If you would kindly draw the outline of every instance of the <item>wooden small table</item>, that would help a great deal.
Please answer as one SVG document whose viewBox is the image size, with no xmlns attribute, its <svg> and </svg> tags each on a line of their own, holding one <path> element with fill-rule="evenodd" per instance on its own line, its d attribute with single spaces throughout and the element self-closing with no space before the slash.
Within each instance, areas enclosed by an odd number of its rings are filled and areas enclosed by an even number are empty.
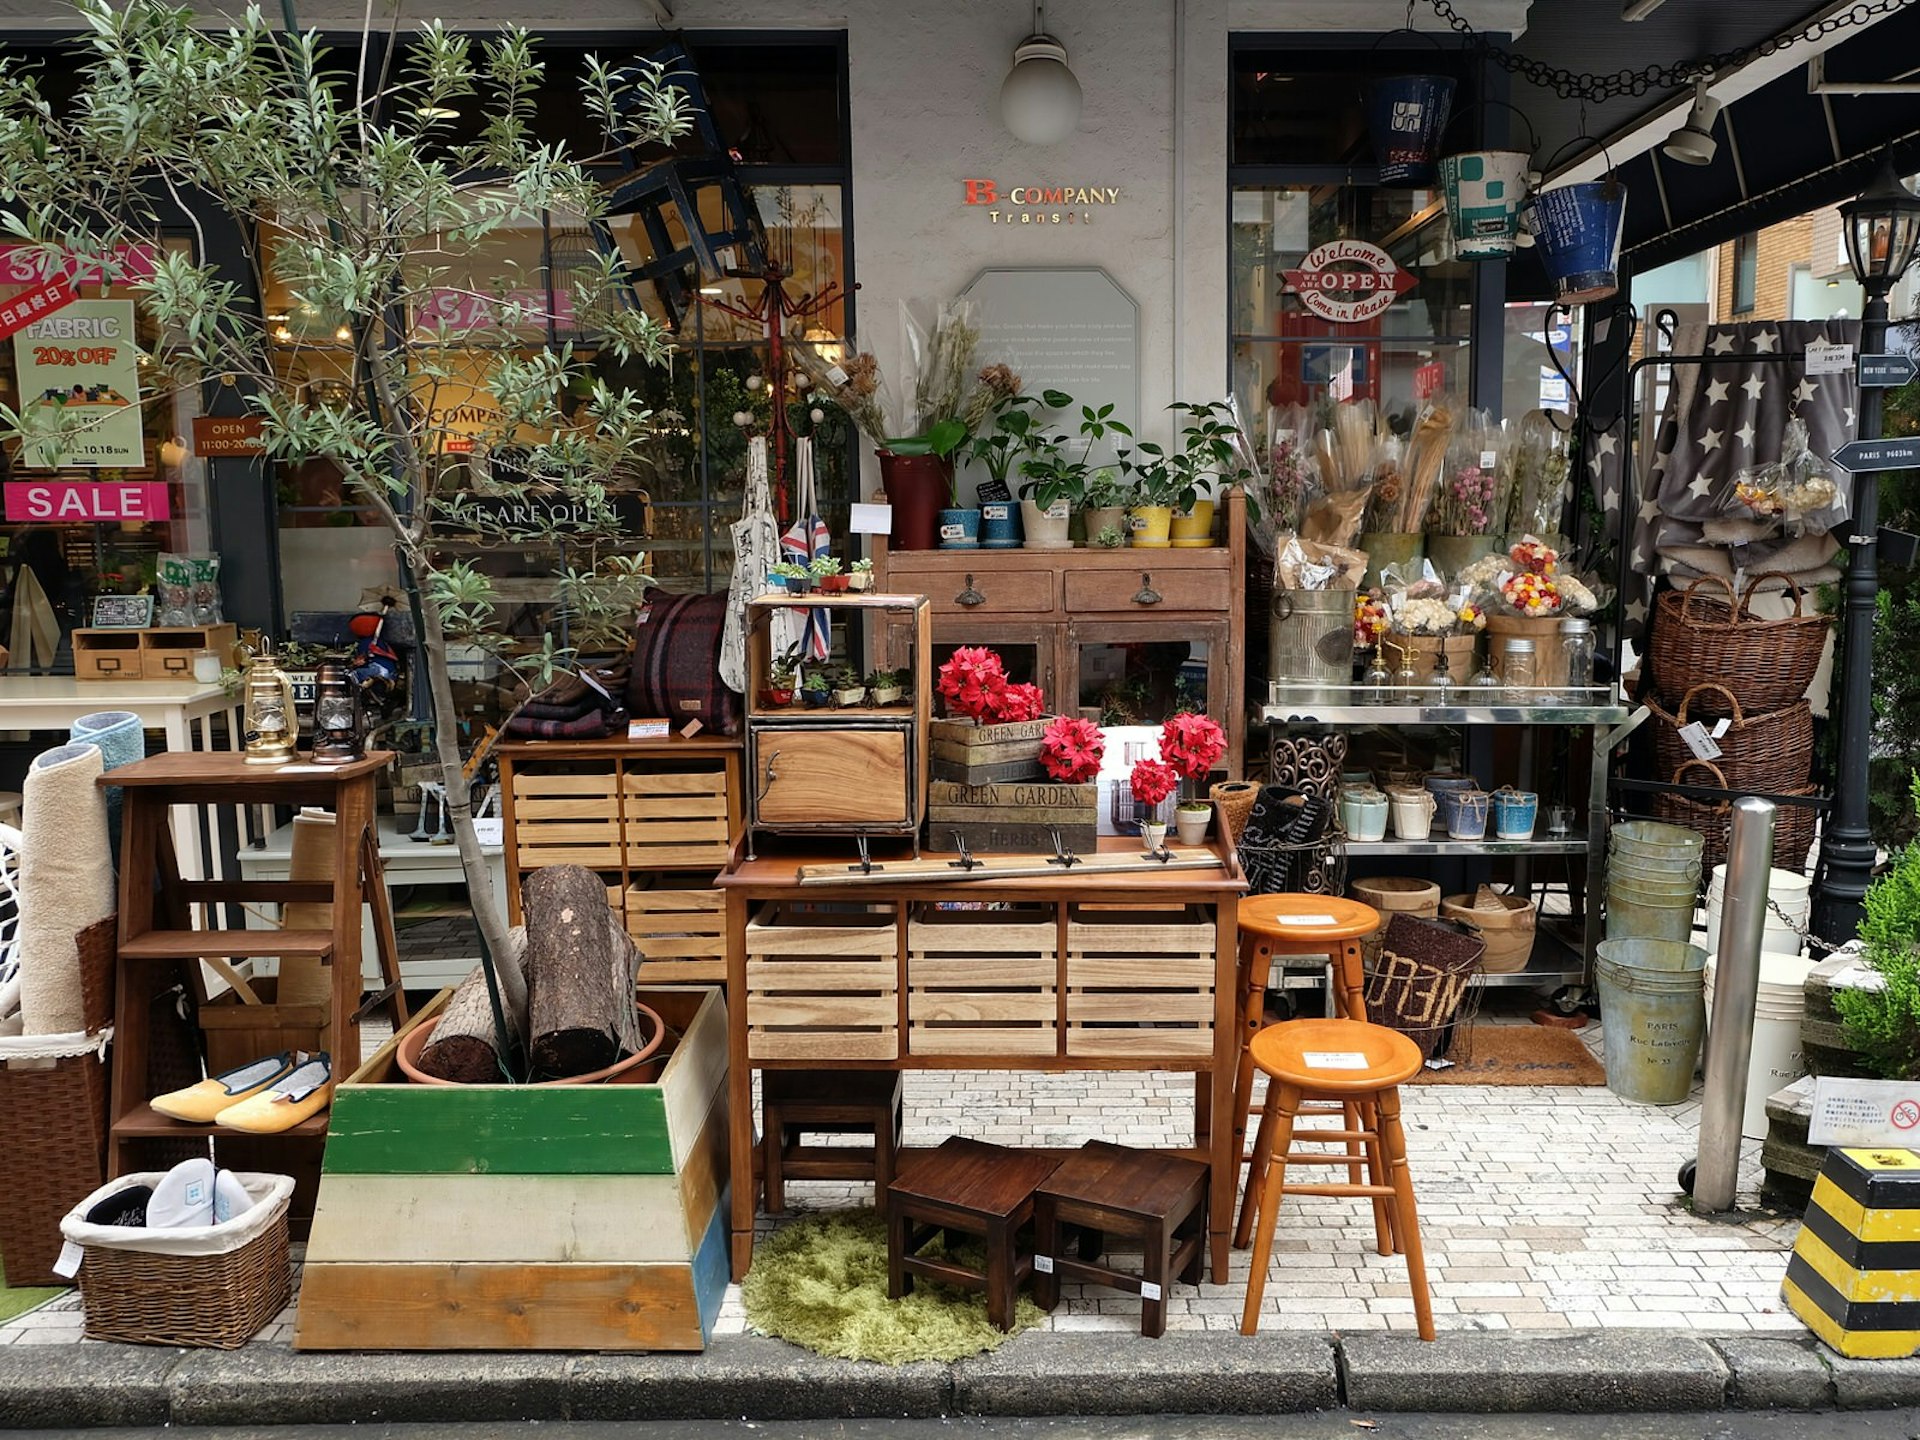
<svg viewBox="0 0 1920 1440">
<path fill-rule="evenodd" d="M 1057 1155 L 1009 1148 L 956 1136 L 922 1157 L 890 1187 L 887 1212 L 890 1298 L 897 1300 L 910 1291 L 914 1274 L 954 1285 L 986 1291 L 989 1322 L 1004 1332 L 1012 1329 L 1017 1287 L 1033 1270 L 1033 1254 L 1019 1251 L 1018 1232 L 1034 1215 L 1034 1191 L 1060 1164 Z M 976 1271 L 948 1259 L 935 1259 L 916 1252 L 942 1229 L 980 1237 L 985 1247 L 984 1270 Z"/>
</svg>

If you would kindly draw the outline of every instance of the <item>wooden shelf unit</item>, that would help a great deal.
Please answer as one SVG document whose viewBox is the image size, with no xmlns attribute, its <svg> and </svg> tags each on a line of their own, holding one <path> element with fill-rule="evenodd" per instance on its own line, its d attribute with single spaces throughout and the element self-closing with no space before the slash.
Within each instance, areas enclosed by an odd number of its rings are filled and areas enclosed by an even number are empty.
<svg viewBox="0 0 1920 1440">
<path fill-rule="evenodd" d="M 530 873 L 550 865 L 579 864 L 600 873 L 608 886 L 609 902 L 622 914 L 644 957 L 640 972 L 641 984 L 724 983 L 726 976 L 723 901 L 713 883 L 743 822 L 742 741 L 724 735 L 652 740 L 525 741 L 499 747 L 509 924 L 522 924 L 521 886 Z"/>
</svg>

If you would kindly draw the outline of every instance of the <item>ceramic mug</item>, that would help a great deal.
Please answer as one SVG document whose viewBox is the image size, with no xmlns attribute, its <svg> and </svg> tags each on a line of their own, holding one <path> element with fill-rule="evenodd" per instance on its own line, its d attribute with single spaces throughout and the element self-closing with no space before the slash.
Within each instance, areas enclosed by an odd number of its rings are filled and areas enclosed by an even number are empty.
<svg viewBox="0 0 1920 1440">
<path fill-rule="evenodd" d="M 1437 804 L 1435 798 L 1426 791 L 1403 787 L 1389 793 L 1389 807 L 1392 824 L 1396 837 L 1403 840 L 1423 840 L 1429 837 Z"/>
<path fill-rule="evenodd" d="M 1528 840 L 1532 838 L 1536 822 L 1539 801 L 1537 793 L 1520 791 L 1511 787 L 1503 787 L 1491 796 L 1491 808 L 1495 837 L 1504 840 Z"/>
<path fill-rule="evenodd" d="M 1343 827 L 1351 841 L 1379 841 L 1385 838 L 1388 815 L 1388 797 L 1381 791 L 1347 790 L 1340 796 L 1340 810 Z"/>
</svg>

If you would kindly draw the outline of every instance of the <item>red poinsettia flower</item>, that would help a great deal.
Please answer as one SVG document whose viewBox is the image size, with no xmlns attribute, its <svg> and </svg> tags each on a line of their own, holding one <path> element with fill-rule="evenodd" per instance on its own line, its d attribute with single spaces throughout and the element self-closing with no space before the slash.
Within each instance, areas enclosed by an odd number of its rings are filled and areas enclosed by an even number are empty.
<svg viewBox="0 0 1920 1440">
<path fill-rule="evenodd" d="M 1156 759 L 1143 759 L 1135 763 L 1130 773 L 1129 784 L 1133 799 L 1143 806 L 1156 807 L 1173 794 L 1179 782 L 1179 777 L 1173 766 Z"/>
<path fill-rule="evenodd" d="M 1104 751 L 1104 736 L 1093 722 L 1074 716 L 1059 716 L 1049 723 L 1041 736 L 1040 759 L 1042 766 L 1053 779 L 1062 783 L 1079 784 L 1091 781 L 1097 777 Z"/>
<path fill-rule="evenodd" d="M 1221 727 L 1209 717 L 1191 712 L 1179 712 L 1164 722 L 1159 749 L 1161 758 L 1168 763 L 1184 778 L 1196 781 L 1204 779 L 1226 751 L 1227 739 Z"/>
<path fill-rule="evenodd" d="M 1045 713 L 1044 699 L 1039 686 L 1027 683 L 1008 683 L 994 705 L 991 719 L 997 723 L 1006 723 L 1037 720 Z"/>
<path fill-rule="evenodd" d="M 937 678 L 937 690 L 946 702 L 949 712 L 981 722 L 990 717 L 1006 690 L 1007 682 L 1003 663 L 996 653 L 983 647 L 959 647 L 948 661 L 940 667 Z"/>
</svg>

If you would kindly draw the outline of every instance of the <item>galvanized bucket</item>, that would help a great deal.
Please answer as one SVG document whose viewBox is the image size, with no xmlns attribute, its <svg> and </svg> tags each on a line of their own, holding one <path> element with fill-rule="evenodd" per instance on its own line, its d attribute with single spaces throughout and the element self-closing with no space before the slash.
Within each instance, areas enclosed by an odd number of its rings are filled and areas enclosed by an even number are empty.
<svg viewBox="0 0 1920 1440">
<path fill-rule="evenodd" d="M 1657 860 L 1701 859 L 1705 838 L 1701 833 L 1681 826 L 1655 821 L 1627 821 L 1613 826 L 1609 833 L 1609 848 L 1615 855 L 1636 856 Z"/>
<path fill-rule="evenodd" d="M 1350 590 L 1275 590 L 1272 598 L 1269 649 L 1269 677 L 1276 687 L 1274 698 L 1278 704 L 1291 700 L 1330 703 L 1346 698 L 1353 674 L 1354 591 Z"/>
<path fill-rule="evenodd" d="M 1597 958 L 1595 972 L 1602 1014 L 1603 1059 L 1609 1088 L 1622 1097 L 1644 1103 L 1667 1105 L 1684 1102 L 1691 1088 L 1705 1023 L 1702 970 L 1706 954 L 1696 946 L 1671 947 L 1688 953 L 1684 967 L 1645 967 Z M 1611 942 L 1602 942 L 1603 953 Z"/>
<path fill-rule="evenodd" d="M 1606 893 L 1605 935 L 1608 941 L 1642 939 L 1685 943 L 1692 933 L 1697 900 L 1691 890 L 1677 897 L 1618 888 L 1610 880 Z"/>
<path fill-rule="evenodd" d="M 1708 957 L 1703 948 L 1689 943 L 1635 938 L 1603 941 L 1596 946 L 1597 958 L 1617 967 L 1674 972 L 1703 971 Z"/>
<path fill-rule="evenodd" d="M 1671 895 L 1698 893 L 1698 865 L 1673 865 L 1669 866 L 1637 865 L 1615 856 L 1608 862 L 1607 871 L 1609 884 L 1617 882 L 1625 888 Z"/>
</svg>

